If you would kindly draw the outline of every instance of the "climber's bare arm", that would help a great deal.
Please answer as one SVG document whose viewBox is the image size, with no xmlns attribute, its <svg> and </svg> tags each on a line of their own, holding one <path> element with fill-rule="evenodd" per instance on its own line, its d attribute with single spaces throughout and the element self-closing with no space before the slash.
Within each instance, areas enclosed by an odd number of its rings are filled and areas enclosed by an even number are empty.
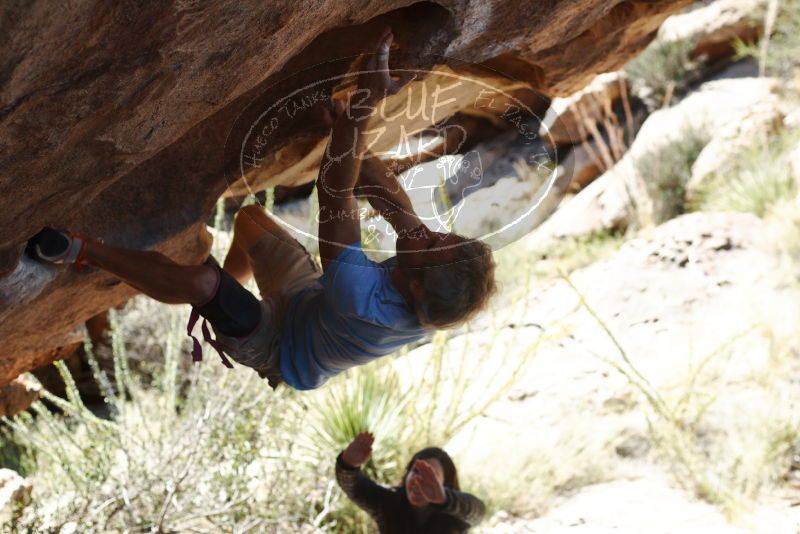
<svg viewBox="0 0 800 534">
<path fill-rule="evenodd" d="M 396 93 L 413 78 L 409 77 L 393 80 L 390 75 L 388 64 L 390 47 L 393 37 L 391 30 L 387 27 L 375 46 L 373 53 L 364 56 L 358 81 L 358 90 L 351 96 L 344 112 L 335 121 L 330 142 L 323 157 L 317 187 L 320 207 L 319 220 L 319 231 L 320 253 L 324 269 L 341 252 L 342 248 L 360 240 L 360 220 L 353 190 L 360 172 L 362 160 L 365 153 L 363 133 L 376 105 L 388 95 Z"/>
<path fill-rule="evenodd" d="M 363 160 L 358 184 L 362 193 L 374 209 L 378 211 L 389 223 L 398 234 L 410 231 L 418 227 L 422 223 L 415 211 L 409 197 L 398 180 L 396 175 L 377 157 L 371 155 Z"/>
<path fill-rule="evenodd" d="M 353 188 L 360 169 L 364 142 L 362 133 L 366 120 L 358 121 L 346 112 L 336 120 L 332 130 L 332 135 L 322 162 L 317 183 L 319 206 L 319 242 L 323 269 L 341 252 L 342 248 L 360 240 L 360 222 L 357 203 L 353 194 Z"/>
</svg>

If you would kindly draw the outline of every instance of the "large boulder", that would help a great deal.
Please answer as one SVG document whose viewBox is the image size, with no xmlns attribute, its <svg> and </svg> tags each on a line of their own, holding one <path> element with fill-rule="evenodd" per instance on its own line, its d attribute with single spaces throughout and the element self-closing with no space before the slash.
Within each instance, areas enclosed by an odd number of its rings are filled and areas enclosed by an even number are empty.
<svg viewBox="0 0 800 534">
<path fill-rule="evenodd" d="M 666 475 L 655 469 L 644 469 L 621 480 L 598 483 L 581 489 L 556 503 L 553 509 L 534 519 L 517 518 L 486 531 L 490 534 L 640 534 L 644 532 L 651 534 L 767 534 L 792 532 L 796 524 L 796 519 L 793 514 L 778 506 L 758 508 L 757 513 L 750 513 L 757 518 L 755 529 L 745 528 L 730 523 L 720 509 L 709 503 L 696 500 L 691 493 L 675 486 Z"/>
<path fill-rule="evenodd" d="M 745 121 L 729 123 L 720 128 L 711 140 L 703 149 L 692 166 L 691 175 L 686 186 L 687 200 L 692 201 L 705 184 L 713 177 L 731 170 L 738 154 L 743 150 L 761 143 L 766 143 L 770 134 L 777 130 L 782 124 L 782 118 L 781 110 L 773 106 L 762 106 L 754 108 Z"/>
<path fill-rule="evenodd" d="M 642 172 L 648 169 L 657 170 L 657 165 L 643 165 L 643 162 L 657 164 L 664 151 L 677 150 L 677 145 L 688 136 L 696 136 L 716 145 L 715 139 L 729 139 L 730 132 L 757 119 L 771 123 L 781 112 L 783 102 L 778 92 L 780 81 L 768 78 L 722 79 L 704 84 L 673 107 L 660 110 L 647 119 L 624 157 L 610 170 L 593 182 L 557 211 L 536 232 L 551 238 L 573 237 L 609 230 L 622 230 L 631 225 L 648 226 L 661 222 L 659 190 L 654 185 L 660 177 Z"/>
<path fill-rule="evenodd" d="M 619 459 L 615 449 L 633 434 L 649 438 L 656 455 L 663 450 L 650 431 L 661 417 L 648 414 L 647 401 L 627 377 L 613 369 L 617 364 L 631 376 L 634 368 L 673 406 L 685 406 L 682 399 L 702 389 L 694 412 L 682 420 L 698 431 L 697 441 L 739 445 L 729 432 L 758 432 L 767 422 L 791 420 L 792 408 L 777 412 L 773 404 L 796 390 L 796 375 L 786 371 L 765 379 L 764 370 L 776 362 L 776 345 L 796 348 L 796 326 L 800 316 L 800 290 L 776 276 L 782 261 L 769 224 L 750 213 L 692 213 L 675 218 L 623 244 L 619 250 L 569 275 L 580 295 L 564 280 L 526 278 L 523 266 L 511 271 L 527 284 L 518 302 L 501 305 L 485 322 L 494 327 L 481 331 L 477 328 L 449 342 L 448 350 L 460 356 L 458 364 L 468 366 L 474 358 L 504 358 L 506 369 L 521 359 L 527 346 L 536 349 L 527 366 L 516 374 L 513 388 L 445 446 L 463 467 L 465 476 L 478 476 L 487 469 L 532 489 L 513 510 L 529 510 L 530 503 L 558 506 L 584 484 L 615 477 L 624 486 L 629 474 L 639 478 L 647 472 L 642 464 Z M 568 532 L 685 532 L 693 514 L 681 512 L 680 518 L 659 517 L 649 525 L 670 525 L 662 529 L 647 527 L 647 515 L 624 517 L 593 515 L 581 529 L 576 511 L 589 511 L 578 505 L 559 527 L 534 522 L 520 532 Z M 502 456 L 485 453 L 496 443 L 519 454 Z M 631 511 L 641 506 L 634 492 L 620 497 Z M 686 483 L 685 477 L 663 481 L 662 486 Z M 433 349 L 421 346 L 408 356 L 414 358 Z M 532 236 L 526 236 L 517 246 L 534 245 Z M 716 477 L 721 464 L 714 461 L 708 465 Z M 624 350 L 631 366 L 626 364 L 615 342 Z M 482 391 L 477 389 L 466 399 L 480 398 Z M 760 532 L 790 532 L 777 527 Z M 581 306 L 581 295 L 592 311 Z M 544 493 L 554 487 L 557 497 Z M 791 355 L 781 361 L 791 366 Z"/>
<path fill-rule="evenodd" d="M 617 69 L 646 45 L 665 17 L 687 6 L 690 0 L 628 1 L 580 0 L 554 3 L 508 0 L 448 0 L 413 3 L 403 0 L 344 2 L 325 0 L 300 6 L 291 2 L 142 3 L 89 1 L 58 6 L 43 2 L 5 2 L 0 10 L 3 31 L 0 42 L 0 137 L 3 141 L 0 170 L 0 386 L 36 364 L 41 353 L 67 343 L 67 334 L 86 319 L 131 297 L 135 291 L 97 270 L 52 269 L 20 259 L 24 242 L 45 224 L 71 228 L 125 247 L 161 250 L 180 262 L 201 262 L 211 244 L 203 224 L 225 189 L 239 179 L 239 146 L 264 108 L 316 80 L 332 80 L 319 86 L 323 94 L 347 88 L 338 83 L 368 39 L 387 24 L 393 28 L 399 49 L 393 57 L 397 66 L 436 71 L 435 75 L 423 76 L 410 88 L 415 99 L 439 77 L 464 76 L 508 90 L 527 88 L 549 96 L 567 95 L 583 87 L 595 73 Z M 320 119 L 308 114 L 275 137 L 259 156 L 259 165 L 247 173 L 256 189 L 308 179 L 316 164 L 326 131 Z M 449 115 L 475 102 L 467 90 L 441 111 Z M 406 124 L 407 130 L 430 125 L 420 118 Z M 394 99 L 387 106 L 397 110 L 404 102 Z"/>
<path fill-rule="evenodd" d="M 698 2 L 696 7 L 689 9 L 682 13 L 669 17 L 660 28 L 658 38 L 661 42 L 672 42 L 686 40 L 692 43 L 692 57 L 701 58 L 709 65 L 734 56 L 737 42 L 752 42 L 758 39 L 763 28 L 762 19 L 768 0 L 715 0 L 705 3 Z"/>
<path fill-rule="evenodd" d="M 0 417 L 11 417 L 29 408 L 32 403 L 38 399 L 41 392 L 41 386 L 29 378 L 21 376 L 15 379 L 8 384 L 0 388 Z"/>
</svg>

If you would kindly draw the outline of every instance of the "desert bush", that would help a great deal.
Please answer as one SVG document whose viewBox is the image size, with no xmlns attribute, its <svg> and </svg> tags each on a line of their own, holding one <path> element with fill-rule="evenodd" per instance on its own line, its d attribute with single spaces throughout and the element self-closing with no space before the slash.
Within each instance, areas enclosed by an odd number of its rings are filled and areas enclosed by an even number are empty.
<svg viewBox="0 0 800 534">
<path fill-rule="evenodd" d="M 794 356 L 788 344 L 777 342 L 769 329 L 753 328 L 734 337 L 701 359 L 698 366 L 689 370 L 682 385 L 669 393 L 670 418 L 660 418 L 651 422 L 652 438 L 662 459 L 670 465 L 677 481 L 700 498 L 718 506 L 731 518 L 758 501 L 761 496 L 781 485 L 791 466 L 796 444 L 800 438 L 800 421 L 793 403 L 791 382 L 785 378 L 790 373 Z M 762 366 L 755 367 L 729 387 L 720 379 L 729 367 L 737 365 L 737 360 L 754 356 L 737 348 L 742 342 L 759 340 L 767 349 Z"/>
<path fill-rule="evenodd" d="M 292 413 L 292 406 L 270 391 L 252 373 L 224 372 L 210 365 L 194 368 L 185 396 L 177 394 L 175 382 L 162 381 L 161 387 L 146 388 L 125 371 L 125 362 L 117 355 L 115 381 L 104 388 L 113 419 L 98 418 L 84 405 L 64 365 L 57 363 L 68 390 L 67 400 L 45 393 L 46 403 L 35 403 L 32 413 L 24 414 L 7 423 L 34 468 L 35 500 L 18 519 L 17 530 L 54 532 L 163 531 L 297 531 L 300 525 L 311 523 L 324 499 L 324 487 L 318 486 L 319 471 L 294 452 L 292 431 L 298 415 Z"/>
<path fill-rule="evenodd" d="M 180 308 L 169 307 L 163 320 L 170 330 L 160 339 L 164 361 L 143 375 L 130 367 L 129 352 L 136 349 L 126 338 L 118 317 L 112 322 L 113 374 L 104 374 L 88 346 L 87 353 L 106 403 L 101 418 L 84 404 L 64 364 L 56 364 L 67 387 L 67 399 L 48 394 L 27 413 L 3 422 L 8 439 L 3 456 L 32 476 L 36 490 L 33 503 L 21 512 L 12 528 L 21 531 L 71 532 L 146 531 L 244 532 L 369 531 L 370 521 L 344 498 L 333 479 L 334 458 L 358 431 L 369 429 L 378 437 L 374 456 L 366 470 L 380 482 L 395 484 L 411 452 L 431 444 L 442 445 L 506 391 L 533 348 L 491 355 L 502 325 L 486 333 L 487 344 L 476 349 L 465 337 L 439 332 L 426 347 L 347 372 L 318 391 L 300 394 L 285 387 L 273 392 L 248 369 L 225 370 L 214 361 L 184 369 L 183 361 L 188 358 Z"/>
<path fill-rule="evenodd" d="M 694 45 L 688 40 L 664 41 L 656 39 L 638 56 L 626 65 L 625 70 L 631 81 L 633 91 L 645 101 L 651 109 L 668 106 L 674 96 L 686 90 L 690 84 L 698 79 L 700 64 L 690 57 Z"/>
<path fill-rule="evenodd" d="M 773 0 L 765 18 L 765 36 L 759 44 L 747 43 L 739 43 L 737 47 L 738 54 L 742 57 L 754 57 L 760 61 L 762 70 L 765 74 L 787 78 L 793 77 L 800 66 L 800 19 L 800 0 Z M 768 12 L 773 9 L 772 13 Z"/>
<path fill-rule="evenodd" d="M 659 148 L 644 155 L 637 160 L 636 167 L 637 174 L 642 178 L 648 188 L 650 197 L 653 201 L 653 217 L 656 224 L 666 221 L 687 211 L 686 192 L 686 186 L 691 176 L 691 167 L 709 140 L 707 135 L 702 130 L 693 128 L 684 128 L 679 137 Z"/>
<path fill-rule="evenodd" d="M 538 436 L 533 436 L 530 443 L 522 450 L 516 451 L 506 459 L 506 473 L 512 474 L 501 479 L 482 477 L 471 478 L 469 488 L 481 488 L 481 495 L 486 495 L 488 507 L 493 510 L 500 510 L 522 517 L 543 515 L 556 504 L 587 486 L 611 480 L 617 472 L 617 458 L 612 445 L 617 433 L 621 432 L 620 425 L 605 418 L 599 419 L 595 413 L 588 413 L 583 405 L 576 405 L 573 411 L 561 413 L 561 418 Z"/>
<path fill-rule="evenodd" d="M 788 169 L 788 155 L 800 140 L 800 133 L 784 131 L 773 135 L 767 136 L 755 144 L 740 151 L 726 172 L 713 177 L 698 190 L 697 199 L 692 201 L 692 208 L 699 211 L 726 211 L 749 212 L 761 217 L 765 216 L 776 203 L 793 197 L 796 193 L 796 184 Z"/>
</svg>

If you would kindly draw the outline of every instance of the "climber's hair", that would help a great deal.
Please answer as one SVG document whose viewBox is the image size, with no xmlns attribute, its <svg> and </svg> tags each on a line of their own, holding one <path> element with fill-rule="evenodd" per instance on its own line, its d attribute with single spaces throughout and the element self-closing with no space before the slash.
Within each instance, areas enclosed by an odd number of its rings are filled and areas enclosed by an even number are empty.
<svg viewBox="0 0 800 534">
<path fill-rule="evenodd" d="M 470 319 L 487 305 L 489 300 L 496 290 L 495 281 L 495 264 L 490 246 L 478 240 L 458 236 L 461 241 L 455 248 L 455 258 L 447 264 L 428 267 L 422 269 L 419 277 L 426 296 L 417 306 L 417 314 L 423 326 L 440 329 L 455 327 Z"/>
</svg>

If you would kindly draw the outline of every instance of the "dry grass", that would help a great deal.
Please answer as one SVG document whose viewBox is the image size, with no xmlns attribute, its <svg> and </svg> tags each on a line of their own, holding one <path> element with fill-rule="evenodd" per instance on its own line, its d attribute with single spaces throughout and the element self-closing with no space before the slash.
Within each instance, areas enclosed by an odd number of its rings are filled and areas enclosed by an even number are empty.
<svg viewBox="0 0 800 534">
<path fill-rule="evenodd" d="M 12 442 L 23 450 L 11 455 L 30 469 L 36 489 L 34 502 L 15 519 L 20 530 L 53 531 L 79 524 L 82 532 L 120 531 L 129 528 L 145 531 L 246 532 L 367 532 L 371 521 L 345 500 L 332 478 L 334 457 L 357 432 L 369 429 L 379 438 L 368 472 L 382 483 L 395 484 L 410 453 L 429 444 L 445 445 L 450 438 L 506 392 L 537 347 L 511 353 L 496 339 L 505 325 L 491 327 L 480 347 L 471 346 L 468 337 L 439 332 L 427 346 L 348 372 L 317 391 L 303 394 L 286 389 L 273 392 L 247 368 L 227 372 L 213 359 L 186 371 L 182 363 L 188 356 L 183 320 L 186 309 L 162 306 L 154 309 L 150 302 L 141 300 L 148 313 L 125 312 L 126 319 L 158 316 L 165 329 L 152 331 L 159 339 L 125 338 L 150 331 L 114 320 L 114 377 L 106 376 L 94 365 L 111 419 L 98 417 L 82 402 L 65 367 L 58 365 L 68 386 L 69 398 L 61 399 L 50 394 L 29 413 L 6 422 Z M 130 369 L 130 359 L 141 348 L 165 358 L 161 364 L 152 361 L 146 380 Z M 505 336 L 503 343 L 520 344 Z"/>
<path fill-rule="evenodd" d="M 800 141 L 800 131 L 782 131 L 768 136 L 740 152 L 724 174 L 714 177 L 698 191 L 697 198 L 692 207 L 698 211 L 732 211 L 749 212 L 761 217 L 766 216 L 774 205 L 784 201 L 793 199 L 797 192 L 796 182 L 789 171 L 788 156 L 791 150 L 795 149 Z"/>
<path fill-rule="evenodd" d="M 595 313 L 569 280 L 565 278 L 579 296 L 584 307 L 611 339 L 617 354 L 597 356 L 626 378 L 644 402 L 649 438 L 655 449 L 655 458 L 672 470 L 676 484 L 694 492 L 699 498 L 719 506 L 731 520 L 754 507 L 762 497 L 772 494 L 786 483 L 800 440 L 800 423 L 794 391 L 794 382 L 800 374 L 797 362 L 800 355 L 796 341 L 790 338 L 779 339 L 771 328 L 758 325 L 733 337 L 710 353 L 693 358 L 684 379 L 674 384 L 657 387 L 641 373 L 604 320 Z"/>
</svg>

